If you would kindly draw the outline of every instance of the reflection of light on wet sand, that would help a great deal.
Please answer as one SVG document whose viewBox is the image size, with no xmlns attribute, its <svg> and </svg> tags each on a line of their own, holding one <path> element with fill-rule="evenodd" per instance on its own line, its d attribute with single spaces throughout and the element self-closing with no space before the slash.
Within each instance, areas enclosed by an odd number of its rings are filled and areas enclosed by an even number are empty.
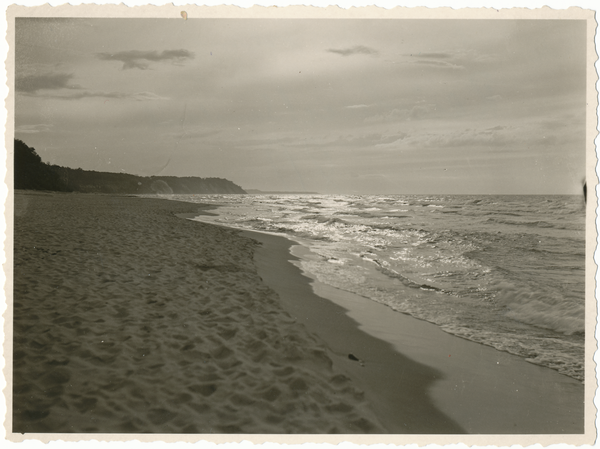
<svg viewBox="0 0 600 449">
<path fill-rule="evenodd" d="M 584 385 L 578 381 L 560 374 L 553 370 L 528 363 L 525 359 L 479 344 L 447 334 L 433 324 L 393 311 L 388 307 L 354 294 L 336 289 L 313 279 L 312 286 L 316 294 L 332 301 L 347 310 L 349 316 L 357 322 L 361 330 L 392 344 L 397 351 L 415 361 L 439 370 L 442 376 L 429 387 L 429 395 L 435 405 L 469 433 L 478 434 L 509 433 L 583 433 L 583 405 Z M 293 246 L 293 254 L 301 259 L 314 257 L 304 246 Z"/>
</svg>

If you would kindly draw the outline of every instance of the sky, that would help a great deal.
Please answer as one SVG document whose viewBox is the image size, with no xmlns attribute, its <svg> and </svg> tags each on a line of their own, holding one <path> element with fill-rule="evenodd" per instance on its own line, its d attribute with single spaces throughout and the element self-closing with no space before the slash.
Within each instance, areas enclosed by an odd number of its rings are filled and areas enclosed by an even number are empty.
<svg viewBox="0 0 600 449">
<path fill-rule="evenodd" d="M 44 162 L 68 167 L 143 175 L 224 177 L 247 189 L 352 194 L 580 194 L 585 171 L 586 22 L 573 20 L 237 19 L 47 19 L 17 18 L 15 56 L 15 137 L 34 147 Z"/>
</svg>

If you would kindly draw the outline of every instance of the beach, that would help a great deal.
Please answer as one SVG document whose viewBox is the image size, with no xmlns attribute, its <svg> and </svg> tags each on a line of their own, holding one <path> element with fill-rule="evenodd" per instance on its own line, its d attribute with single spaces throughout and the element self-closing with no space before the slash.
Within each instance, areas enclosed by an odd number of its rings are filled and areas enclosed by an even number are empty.
<svg viewBox="0 0 600 449">
<path fill-rule="evenodd" d="M 383 305 L 320 283 L 304 274 L 296 261 L 310 256 L 305 249 L 278 235 L 234 230 L 187 219 L 205 213 L 206 206 L 174 201 L 120 196 L 15 191 L 13 374 L 13 433 L 251 433 L 466 434 L 578 434 L 584 431 L 583 386 L 580 382 L 501 351 L 443 333 L 432 324 L 395 312 Z"/>
<path fill-rule="evenodd" d="M 325 346 L 281 308 L 277 294 L 260 280 L 252 260 L 255 243 L 236 232 L 187 220 L 174 215 L 198 211 L 197 205 L 160 200 L 98 195 L 15 192 L 13 395 L 13 433 L 380 433 L 386 431 L 371 410 L 363 394 L 345 374 L 334 370 Z"/>
</svg>

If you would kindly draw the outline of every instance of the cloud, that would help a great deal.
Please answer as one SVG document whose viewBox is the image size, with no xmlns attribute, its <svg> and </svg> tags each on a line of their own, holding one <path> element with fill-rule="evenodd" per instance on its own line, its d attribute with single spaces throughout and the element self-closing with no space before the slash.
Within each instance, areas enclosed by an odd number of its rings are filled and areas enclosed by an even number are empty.
<svg viewBox="0 0 600 449">
<path fill-rule="evenodd" d="M 78 89 L 81 87 L 77 85 L 70 84 L 70 80 L 73 78 L 73 74 L 61 73 L 46 73 L 48 74 L 17 76 L 15 82 L 15 87 L 16 91 L 34 94 L 40 90 Z"/>
<path fill-rule="evenodd" d="M 576 124 L 564 119 L 556 118 L 551 119 L 542 120 L 539 125 L 542 129 L 554 130 L 560 128 L 564 128 L 568 127 L 571 128 L 577 125 Z"/>
<path fill-rule="evenodd" d="M 373 173 L 359 174 L 355 172 L 353 172 L 349 175 L 353 178 L 368 179 L 388 179 L 388 175 L 381 173 Z"/>
<path fill-rule="evenodd" d="M 396 149 L 403 148 L 425 149 L 456 148 L 463 148 L 472 147 L 504 153 L 523 153 L 537 148 L 546 151 L 553 149 L 562 149 L 576 142 L 580 134 L 578 131 L 566 132 L 562 129 L 550 126 L 551 120 L 545 120 L 541 122 L 534 121 L 527 123 L 523 123 L 518 126 L 500 125 L 492 127 L 475 129 L 471 128 L 446 132 L 414 134 L 396 142 L 388 147 Z"/>
<path fill-rule="evenodd" d="M 421 58 L 425 58 L 442 59 L 451 58 L 453 55 L 449 53 L 437 52 L 435 53 L 419 53 L 417 56 Z"/>
<path fill-rule="evenodd" d="M 459 70 L 463 70 L 468 66 L 489 62 L 495 59 L 492 55 L 488 55 L 480 54 L 473 50 L 458 50 L 450 52 L 442 51 L 438 52 L 420 53 L 405 53 L 401 55 L 402 61 L 389 61 L 393 63 L 401 63 L 411 65 L 425 65 L 433 68 Z"/>
<path fill-rule="evenodd" d="M 370 106 L 363 104 L 359 104 L 355 105 L 351 105 L 346 107 L 348 109 L 356 109 L 367 108 Z"/>
<path fill-rule="evenodd" d="M 278 142 L 278 149 L 282 146 L 294 148 L 312 149 L 316 149 L 321 152 L 327 149 L 346 148 L 360 148 L 369 149 L 390 144 L 404 139 L 409 134 L 399 131 L 395 131 L 391 133 L 380 133 L 374 132 L 370 133 L 348 134 L 335 136 L 331 135 L 323 136 L 314 136 L 313 138 L 300 141 L 297 139 L 291 139 L 288 143 L 282 142 Z"/>
<path fill-rule="evenodd" d="M 428 115 L 432 112 L 436 110 L 436 105 L 427 103 L 425 104 L 418 104 L 412 107 L 409 115 L 411 120 L 415 120 L 420 119 Z"/>
<path fill-rule="evenodd" d="M 129 99 L 137 101 L 146 101 L 163 100 L 167 99 L 152 92 L 123 93 L 123 92 L 90 91 L 81 86 L 70 82 L 75 74 L 63 73 L 45 73 L 43 74 L 21 75 L 16 77 L 15 84 L 15 89 L 23 95 L 66 100 L 76 100 L 86 98 L 94 97 L 122 99 Z M 39 132 L 25 129 L 20 132 L 28 133 Z"/>
<path fill-rule="evenodd" d="M 33 125 L 20 125 L 15 128 L 15 133 L 20 134 L 34 134 L 49 131 L 53 125 L 47 124 L 35 124 Z"/>
<path fill-rule="evenodd" d="M 466 129 L 440 134 L 427 133 L 413 136 L 402 141 L 402 145 L 407 147 L 424 148 L 451 148 L 458 147 L 462 148 L 470 146 L 481 146 L 492 147 L 504 146 L 517 140 L 517 137 L 505 126 L 497 126 L 497 127 L 480 130 L 474 129 Z M 525 137 L 521 135 L 521 140 Z"/>
<path fill-rule="evenodd" d="M 342 136 L 336 141 L 331 143 L 336 145 L 341 144 L 345 146 L 370 147 L 372 146 L 383 145 L 396 142 L 405 138 L 408 134 L 400 132 L 395 134 L 387 135 L 379 133 L 373 133 L 356 136 Z"/>
<path fill-rule="evenodd" d="M 393 122 L 422 119 L 430 115 L 436 111 L 438 105 L 431 103 L 419 102 L 415 105 L 403 108 L 395 108 L 388 112 L 379 114 L 365 118 L 363 122 L 368 123 Z"/>
<path fill-rule="evenodd" d="M 205 138 L 216 136 L 223 133 L 223 130 L 219 129 L 212 130 L 202 129 L 188 129 L 187 127 L 183 130 L 176 130 L 163 133 L 163 136 L 176 139 L 185 137 L 185 139 L 207 139 Z M 171 125 L 175 122 L 169 120 L 165 122 L 160 123 L 159 125 Z"/>
<path fill-rule="evenodd" d="M 426 65 L 433 67 L 445 69 L 449 69 L 460 70 L 465 69 L 465 67 L 461 65 L 454 64 L 449 62 L 429 60 L 425 59 L 426 60 L 418 60 L 413 62 L 413 64 L 417 64 Z"/>
<path fill-rule="evenodd" d="M 486 100 L 491 101 L 498 101 L 503 99 L 504 98 L 500 95 L 492 95 L 494 96 L 486 97 Z"/>
<path fill-rule="evenodd" d="M 150 62 L 156 62 L 169 61 L 175 64 L 180 64 L 184 61 L 190 59 L 194 59 L 194 53 L 184 49 L 179 49 L 175 50 L 166 50 L 161 52 L 153 51 L 142 51 L 136 50 L 124 51 L 113 53 L 102 52 L 95 55 L 102 60 L 123 62 L 122 70 L 137 68 L 145 71 L 149 66 Z"/>
<path fill-rule="evenodd" d="M 121 98 L 129 98 L 138 101 L 150 101 L 165 100 L 168 98 L 160 96 L 152 92 L 144 91 L 146 92 L 140 92 L 132 94 L 127 94 L 126 93 L 124 97 Z"/>
<path fill-rule="evenodd" d="M 163 100 L 167 99 L 151 92 L 126 93 L 120 92 L 108 92 L 96 91 L 83 90 L 73 93 L 70 92 L 63 94 L 40 95 L 47 98 L 67 100 L 78 100 L 88 98 L 93 98 L 120 99 L 140 101 L 150 101 Z"/>
<path fill-rule="evenodd" d="M 332 53 L 338 54 L 344 56 L 349 56 L 358 54 L 373 55 L 377 55 L 378 51 L 374 49 L 365 46 L 359 45 L 360 46 L 355 46 L 351 48 L 341 49 L 328 49 L 325 51 Z"/>
<path fill-rule="evenodd" d="M 397 108 L 385 113 L 377 114 L 372 116 L 366 117 L 364 120 L 365 123 L 376 123 L 392 121 L 392 122 L 408 120 L 410 110 L 406 109 L 397 109 Z"/>
</svg>

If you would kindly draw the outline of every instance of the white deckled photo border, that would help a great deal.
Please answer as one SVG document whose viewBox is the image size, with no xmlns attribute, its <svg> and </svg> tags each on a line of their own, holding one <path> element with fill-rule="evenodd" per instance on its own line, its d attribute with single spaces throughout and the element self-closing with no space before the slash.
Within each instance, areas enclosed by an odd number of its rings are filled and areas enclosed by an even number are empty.
<svg viewBox="0 0 600 449">
<path fill-rule="evenodd" d="M 2 86 L 5 99 L 5 182 L 0 192 L 4 203 L 4 285 L 5 299 L 3 312 L 4 326 L 4 368 L 3 403 L 5 439 L 12 445 L 17 443 L 32 447 L 39 442 L 78 441 L 90 447 L 109 442 L 113 444 L 142 447 L 141 443 L 154 442 L 158 444 L 193 442 L 207 447 L 209 443 L 225 444 L 229 447 L 240 447 L 244 445 L 274 443 L 280 445 L 312 443 L 322 445 L 348 442 L 357 445 L 391 444 L 396 445 L 500 446 L 563 445 L 576 446 L 593 445 L 597 437 L 597 412 L 594 402 L 597 395 L 597 382 L 595 358 L 597 343 L 595 336 L 597 332 L 596 265 L 597 238 L 597 212 L 598 160 L 595 145 L 598 123 L 597 62 L 595 5 L 593 1 L 579 2 L 555 1 L 522 2 L 518 5 L 498 6 L 491 2 L 365 2 L 340 2 L 342 7 L 323 2 L 309 2 L 308 6 L 285 2 L 252 2 L 237 1 L 228 7 L 216 2 L 207 2 L 207 6 L 176 4 L 149 5 L 140 1 L 117 5 L 103 2 L 69 5 L 51 5 L 28 1 L 6 7 L 5 47 L 6 87 Z M 586 330 L 585 434 L 580 435 L 271 435 L 205 434 L 199 435 L 125 434 L 15 434 L 11 432 L 12 322 L 12 270 L 13 182 L 12 144 L 14 137 L 14 43 L 15 17 L 110 17 L 179 18 L 185 20 L 184 13 L 187 18 L 325 18 L 347 19 L 364 18 L 408 19 L 467 19 L 471 20 L 492 19 L 499 20 L 534 19 L 587 20 L 587 45 L 586 177 L 588 185 L 588 197 L 586 215 Z"/>
</svg>

